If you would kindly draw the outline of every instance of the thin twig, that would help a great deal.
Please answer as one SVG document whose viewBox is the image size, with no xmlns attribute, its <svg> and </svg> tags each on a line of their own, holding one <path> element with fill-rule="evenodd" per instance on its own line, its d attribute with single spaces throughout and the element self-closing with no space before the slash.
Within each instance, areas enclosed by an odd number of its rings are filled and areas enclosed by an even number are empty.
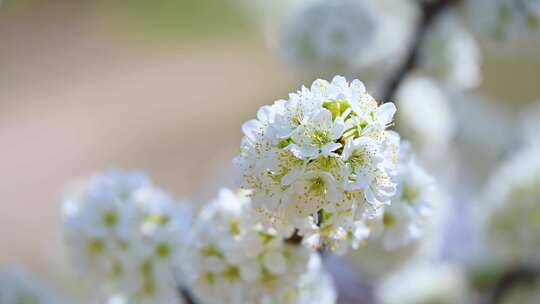
<svg viewBox="0 0 540 304">
<path fill-rule="evenodd" d="M 447 9 L 462 2 L 464 0 L 437 0 L 439 1 L 425 2 L 420 4 L 421 10 L 421 15 L 417 25 L 415 33 L 409 50 L 405 57 L 403 62 L 394 75 L 390 78 L 384 91 L 382 101 L 387 102 L 392 101 L 394 98 L 397 90 L 402 82 L 409 72 L 413 70 L 416 66 L 418 61 L 419 51 L 427 33 L 437 16 Z"/>
<path fill-rule="evenodd" d="M 192 294 L 187 288 L 181 287 L 177 289 L 179 290 L 178 291 L 180 296 L 183 300 L 183 303 L 188 304 L 197 304 L 197 302 Z"/>
<path fill-rule="evenodd" d="M 524 265 L 522 266 L 518 266 L 509 270 L 501 275 L 498 281 L 494 285 L 490 294 L 487 300 L 487 304 L 497 304 L 502 302 L 505 296 L 514 288 L 522 284 L 529 285 L 535 284 L 540 278 L 540 273 L 539 269 L 531 266 Z"/>
</svg>

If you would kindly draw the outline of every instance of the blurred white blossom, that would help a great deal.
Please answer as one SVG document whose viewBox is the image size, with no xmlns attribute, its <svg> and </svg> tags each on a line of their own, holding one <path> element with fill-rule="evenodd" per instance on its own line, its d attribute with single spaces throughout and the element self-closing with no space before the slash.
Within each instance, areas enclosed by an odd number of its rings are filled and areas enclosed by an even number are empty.
<svg viewBox="0 0 540 304">
<path fill-rule="evenodd" d="M 427 35 L 420 47 L 419 64 L 421 71 L 429 75 L 438 79 L 451 88 L 462 89 L 468 89 L 473 88 L 479 85 L 481 81 L 481 55 L 480 48 L 474 37 L 463 24 L 463 22 L 455 12 L 447 12 L 436 19 L 432 27 L 428 30 Z"/>
<path fill-rule="evenodd" d="M 451 96 L 457 119 L 457 128 L 455 149 L 459 154 L 461 165 L 461 170 L 466 173 L 460 177 L 468 179 L 462 182 L 462 187 L 472 186 L 472 190 L 476 190 L 493 168 L 505 155 L 509 149 L 515 146 L 516 140 L 520 138 L 515 135 L 515 125 L 512 115 L 500 105 L 491 100 L 472 94 L 454 94 Z"/>
<path fill-rule="evenodd" d="M 428 161 L 438 161 L 447 154 L 456 132 L 456 119 L 445 91 L 437 84 L 437 82 L 426 76 L 411 74 L 404 80 L 397 93 L 396 100 L 399 109 L 396 120 L 400 133 L 411 142 L 421 156 Z"/>
<path fill-rule="evenodd" d="M 38 282 L 29 274 L 20 270 L 11 268 L 0 269 L 0 303 L 5 304 L 56 304 L 60 303 L 58 298 L 54 295 L 44 286 Z"/>
<path fill-rule="evenodd" d="M 175 270 L 182 261 L 182 255 L 189 230 L 191 218 L 191 211 L 188 204 L 176 202 L 167 194 L 151 185 L 150 181 L 141 173 L 112 170 L 94 176 L 66 195 L 63 212 L 65 240 L 70 261 L 83 280 L 90 281 L 98 287 L 105 298 L 114 294 L 123 296 L 131 303 L 170 303 L 177 300 L 177 289 L 179 284 L 175 277 Z"/>
<path fill-rule="evenodd" d="M 397 185 L 397 192 L 390 205 L 381 210 L 381 214 L 366 222 L 370 232 L 369 237 L 360 249 L 349 253 L 348 260 L 354 264 L 364 276 L 375 278 L 379 277 L 399 267 L 411 259 L 432 257 L 439 253 L 442 247 L 443 238 L 442 234 L 448 218 L 448 205 L 447 198 L 431 176 L 425 172 L 423 168 L 419 166 L 410 148 L 409 143 L 405 142 L 401 146 L 398 167 L 398 172 L 395 178 Z"/>
<path fill-rule="evenodd" d="M 483 37 L 496 41 L 509 41 L 514 42 L 517 40 L 522 40 L 540 36 L 540 1 L 536 0 L 476 0 L 472 1 L 465 1 L 464 10 L 468 22 L 475 31 Z"/>
<path fill-rule="evenodd" d="M 438 264 L 425 261 L 414 261 L 383 279 L 377 289 L 376 293 L 377 297 L 381 304 L 429 304 L 433 303 L 448 304 L 455 304 L 470 303 L 467 286 L 465 273 L 458 266 L 451 264 Z"/>
<path fill-rule="evenodd" d="M 253 216 L 249 198 L 243 192 L 235 193 L 223 188 L 215 200 L 204 207 L 195 225 L 188 263 L 191 285 L 196 296 L 205 303 L 252 303 L 256 304 L 299 303 L 312 303 L 314 297 L 321 297 L 317 303 L 335 303 L 335 295 L 332 282 L 322 270 L 318 255 L 305 247 L 290 243 L 278 235 L 275 230 L 265 228 L 257 222 Z"/>
<path fill-rule="evenodd" d="M 485 190 L 484 203 L 479 208 L 478 212 L 481 216 L 484 234 L 491 256 L 509 262 L 526 262 L 530 260 L 540 261 L 540 205 L 539 201 L 540 193 L 540 145 L 536 145 L 529 146 L 517 153 L 498 170 L 491 178 Z"/>
<path fill-rule="evenodd" d="M 281 31 L 280 46 L 280 51 L 288 62 L 305 69 L 318 71 L 343 72 L 350 72 L 360 68 L 365 69 L 371 67 L 374 73 L 378 69 L 386 69 L 390 67 L 389 63 L 394 61 L 397 55 L 401 53 L 411 34 L 414 22 L 415 10 L 407 1 L 385 0 L 374 1 L 370 0 L 353 0 L 331 1 L 318 0 L 316 1 L 307 1 L 290 15 Z M 385 63 L 374 68 L 373 64 L 381 62 Z"/>
<path fill-rule="evenodd" d="M 367 93 L 363 84 L 358 79 L 349 84 L 344 78 L 337 76 L 330 83 L 324 80 L 315 80 L 310 89 L 304 88 L 295 94 L 290 94 L 289 99 L 276 101 L 272 106 L 264 106 L 258 111 L 257 118 L 246 122 L 242 128 L 245 135 L 242 140 L 241 151 L 234 161 L 240 172 L 240 182 L 242 187 L 250 191 L 254 206 L 266 223 L 271 225 L 285 235 L 291 235 L 295 229 L 309 243 L 316 246 L 322 242 L 334 249 L 343 249 L 351 245 L 355 247 L 367 237 L 364 220 L 389 203 L 396 191 L 396 185 L 392 178 L 396 172 L 397 155 L 399 147 L 399 134 L 385 129 L 392 123 L 396 109 L 393 103 L 379 104 Z"/>
<path fill-rule="evenodd" d="M 519 124 L 521 129 L 517 130 L 522 134 L 522 139 L 525 144 L 529 144 L 540 143 L 540 138 L 538 135 L 538 123 L 540 120 L 540 102 L 537 101 L 532 104 L 524 109 L 518 118 Z"/>
<path fill-rule="evenodd" d="M 413 155 L 409 144 L 405 142 L 400 149 L 400 155 L 398 163 L 398 172 L 396 176 L 397 185 L 397 194 L 392 200 L 390 205 L 383 210 L 382 216 L 376 218 L 370 222 L 372 231 L 372 238 L 381 238 L 384 247 L 388 250 L 393 250 L 406 245 L 422 237 L 428 218 L 432 212 L 434 195 L 434 179 L 429 175 L 417 164 Z"/>
</svg>

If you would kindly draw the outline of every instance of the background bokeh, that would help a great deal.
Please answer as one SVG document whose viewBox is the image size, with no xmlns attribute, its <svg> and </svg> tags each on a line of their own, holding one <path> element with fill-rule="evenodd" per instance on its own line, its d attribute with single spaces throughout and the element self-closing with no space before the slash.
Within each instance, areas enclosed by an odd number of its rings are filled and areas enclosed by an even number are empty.
<svg viewBox="0 0 540 304">
<path fill-rule="evenodd" d="M 187 197 L 200 204 L 214 195 L 219 186 L 232 184 L 229 162 L 239 147 L 241 123 L 253 116 L 258 107 L 281 97 L 318 77 L 294 71 L 279 60 L 269 47 L 260 12 L 232 0 L 81 1 L 65 0 L 5 0 L 0 9 L 0 198 L 0 265 L 19 265 L 49 278 L 61 275 L 63 266 L 60 242 L 60 199 L 64 188 L 70 181 L 110 167 L 144 170 L 161 186 L 181 197 Z M 538 76 L 540 65 L 537 45 L 523 46 L 511 56 L 484 53 L 484 81 L 479 90 L 510 115 L 516 115 L 540 95 Z"/>
</svg>

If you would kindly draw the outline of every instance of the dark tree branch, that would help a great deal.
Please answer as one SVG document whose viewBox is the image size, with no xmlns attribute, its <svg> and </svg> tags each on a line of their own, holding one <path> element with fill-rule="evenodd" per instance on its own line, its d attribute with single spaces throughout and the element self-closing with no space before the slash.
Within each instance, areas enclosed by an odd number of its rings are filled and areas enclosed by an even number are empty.
<svg viewBox="0 0 540 304">
<path fill-rule="evenodd" d="M 540 278 L 540 272 L 538 268 L 530 266 L 524 265 L 513 268 L 506 272 L 502 274 L 498 281 L 494 285 L 489 295 L 487 300 L 487 304 L 497 304 L 503 302 L 504 296 L 514 288 L 520 285 L 531 285 L 536 283 Z"/>
<path fill-rule="evenodd" d="M 197 302 L 192 294 L 187 288 L 181 287 L 177 289 L 180 296 L 183 300 L 185 304 L 197 304 Z"/>
<path fill-rule="evenodd" d="M 419 4 L 420 5 L 421 15 L 417 25 L 416 29 L 410 48 L 401 65 L 395 73 L 389 80 L 383 94 L 382 102 L 388 102 L 393 100 L 397 90 L 402 82 L 409 72 L 413 70 L 417 65 L 420 48 L 430 27 L 436 18 L 438 16 L 446 9 L 458 4 L 464 0 L 439 0 L 437 1 L 427 2 Z"/>
</svg>

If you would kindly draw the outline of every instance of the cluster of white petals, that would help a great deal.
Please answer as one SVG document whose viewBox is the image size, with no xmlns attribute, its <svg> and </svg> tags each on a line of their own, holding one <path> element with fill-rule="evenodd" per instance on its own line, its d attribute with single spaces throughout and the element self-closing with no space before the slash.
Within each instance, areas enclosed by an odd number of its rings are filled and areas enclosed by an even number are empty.
<svg viewBox="0 0 540 304">
<path fill-rule="evenodd" d="M 483 226 L 485 237 L 490 250 L 494 257 L 509 261 L 517 261 L 526 262 L 530 260 L 540 261 L 540 204 L 538 199 L 540 195 L 540 145 L 537 144 L 526 148 L 519 152 L 493 175 L 485 191 L 485 203 L 478 212 L 484 215 Z"/>
<path fill-rule="evenodd" d="M 194 227 L 192 243 L 189 247 L 190 254 L 186 264 L 193 292 L 202 303 L 268 304 L 289 303 L 335 303 L 336 297 L 332 281 L 321 268 L 320 259 L 318 255 L 305 247 L 290 243 L 271 229 L 265 228 L 256 222 L 249 199 L 244 192 L 234 193 L 224 188 L 215 200 L 203 208 Z"/>
<path fill-rule="evenodd" d="M 81 277 L 102 287 L 102 297 L 107 297 L 113 294 L 120 294 L 130 303 L 171 303 L 177 301 L 177 288 L 179 284 L 175 277 L 176 266 L 180 263 L 191 221 L 191 211 L 189 205 L 177 203 L 169 195 L 154 187 L 146 177 L 140 173 L 111 170 L 94 176 L 74 189 L 66 195 L 63 209 L 65 241 L 69 257 L 74 268 L 80 272 Z"/>
<path fill-rule="evenodd" d="M 418 165 L 412 152 L 409 144 L 405 142 L 401 145 L 398 166 L 398 172 L 395 179 L 397 183 L 397 194 L 392 200 L 390 205 L 384 208 L 382 215 L 371 220 L 370 219 L 371 237 L 376 239 L 380 238 L 385 249 L 392 250 L 405 246 L 422 237 L 428 220 L 433 208 L 434 190 L 434 179 L 429 175 Z"/>
<path fill-rule="evenodd" d="M 412 152 L 409 144 L 405 142 L 400 149 L 400 155 L 398 165 L 398 173 L 395 179 L 397 183 L 397 192 L 390 205 L 384 208 L 379 215 L 366 222 L 370 232 L 369 237 L 360 250 L 349 252 L 347 260 L 354 264 L 364 277 L 375 279 L 397 269 L 412 259 L 423 258 L 428 258 L 437 254 L 441 248 L 444 225 L 448 217 L 447 202 L 442 192 L 436 184 L 434 180 L 417 162 Z"/>
<path fill-rule="evenodd" d="M 285 26 L 281 29 L 280 50 L 288 62 L 300 67 L 326 71 L 342 71 L 346 72 L 359 68 L 368 68 L 384 59 L 386 64 L 398 53 L 403 50 L 402 46 L 410 37 L 412 20 L 414 16 L 414 10 L 406 1 L 386 0 L 373 1 L 369 0 L 350 0 L 332 1 L 317 0 L 306 1 L 284 22 Z"/>
<path fill-rule="evenodd" d="M 349 245 L 356 247 L 368 236 L 364 221 L 389 204 L 396 191 L 395 178 L 400 138 L 398 134 L 386 129 L 392 122 L 396 109 L 393 103 L 378 104 L 367 92 L 361 81 L 355 80 L 349 84 L 343 77 L 336 76 L 331 83 L 324 80 L 315 80 L 310 89 L 303 87 L 301 91 L 290 95 L 288 100 L 280 100 L 269 106 L 264 106 L 257 112 L 257 118 L 246 122 L 242 128 L 245 135 L 242 140 L 240 154 L 233 160 L 240 173 L 241 187 L 250 191 L 254 207 L 266 222 L 285 235 L 290 235 L 295 231 L 312 244 L 323 243 L 334 249 L 345 248 Z"/>
<path fill-rule="evenodd" d="M 439 80 L 452 88 L 463 89 L 468 89 L 473 88 L 479 85 L 481 81 L 481 63 L 482 59 L 479 45 L 473 36 L 465 26 L 459 16 L 452 11 L 438 17 L 433 25 L 428 32 L 425 40 L 422 44 L 420 49 L 419 64 L 421 71 Z"/>
<path fill-rule="evenodd" d="M 379 285 L 376 293 L 380 304 L 429 304 L 433 303 L 448 304 L 453 304 L 470 303 L 466 281 L 465 273 L 457 266 L 452 264 L 437 264 L 426 262 L 412 262 L 394 273 L 386 277 Z"/>
<path fill-rule="evenodd" d="M 31 276 L 25 272 L 15 269 L 0 269 L 0 303 L 5 304 L 55 304 L 59 303 L 57 298 L 52 295 L 50 291 L 39 283 Z"/>
<path fill-rule="evenodd" d="M 477 33 L 492 40 L 499 41 L 513 41 L 534 36 L 538 37 L 540 33 L 540 1 L 536 0 L 475 0 L 465 2 L 464 10 L 468 18 L 468 22 Z"/>
</svg>

